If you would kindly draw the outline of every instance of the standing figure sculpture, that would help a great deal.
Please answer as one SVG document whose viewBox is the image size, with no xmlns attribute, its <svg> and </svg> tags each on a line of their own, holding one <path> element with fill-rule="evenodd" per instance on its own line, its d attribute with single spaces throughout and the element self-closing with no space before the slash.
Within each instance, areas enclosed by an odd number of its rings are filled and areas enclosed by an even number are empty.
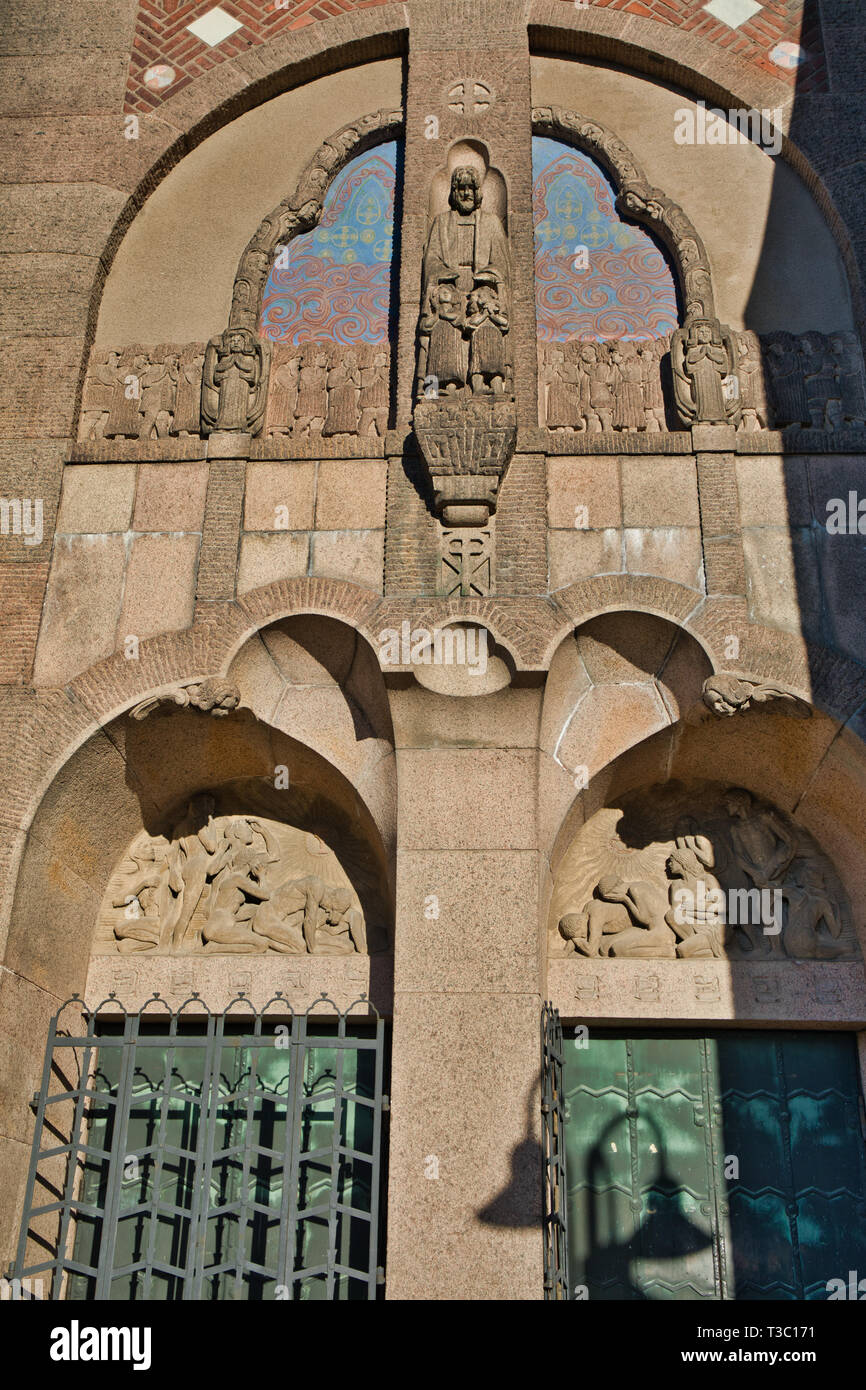
<svg viewBox="0 0 866 1390">
<path fill-rule="evenodd" d="M 257 434 L 262 426 L 266 399 L 268 358 L 264 346 L 249 329 L 230 328 L 210 340 L 206 351 L 202 377 L 202 429 L 204 433 L 227 431 Z"/>
<path fill-rule="evenodd" d="M 436 377 L 438 389 L 450 394 L 469 385 L 476 394 L 487 390 L 499 393 L 510 389 L 510 360 L 508 354 L 509 303 L 511 283 L 510 255 L 504 226 L 497 215 L 482 210 L 482 178 L 474 167 L 457 167 L 452 174 L 448 210 L 437 215 L 431 227 L 424 256 L 422 282 L 422 311 L 419 324 L 418 398 L 429 394 L 424 381 Z"/>
<path fill-rule="evenodd" d="M 737 354 L 732 333 L 714 320 L 697 318 L 686 327 L 675 330 L 671 343 L 671 355 L 676 401 L 681 416 L 687 424 L 722 424 L 738 421 L 741 411 L 738 395 L 726 396 L 726 385 L 732 377 L 736 383 Z"/>
<path fill-rule="evenodd" d="M 327 380 L 328 402 L 328 411 L 321 433 L 326 437 L 343 434 L 355 434 L 358 428 L 359 418 L 358 404 L 360 392 L 361 380 L 356 352 L 347 351 L 340 345 L 334 345 L 332 349 L 332 360 L 334 364 L 329 371 Z"/>
</svg>

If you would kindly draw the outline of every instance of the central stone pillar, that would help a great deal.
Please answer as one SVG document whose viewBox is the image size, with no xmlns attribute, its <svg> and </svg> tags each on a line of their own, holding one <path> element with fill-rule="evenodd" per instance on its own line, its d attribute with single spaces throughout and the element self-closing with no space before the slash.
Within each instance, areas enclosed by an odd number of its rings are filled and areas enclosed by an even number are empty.
<svg viewBox="0 0 866 1390">
<path fill-rule="evenodd" d="M 528 38 L 523 4 L 510 0 L 420 0 L 410 6 L 410 32 L 406 110 L 406 144 L 402 222 L 398 384 L 400 425 L 408 427 L 413 405 L 424 250 L 434 215 L 446 205 L 449 160 L 482 164 L 488 169 L 484 208 L 503 220 L 511 253 L 510 334 L 518 424 L 537 425 L 537 364 L 534 305 L 534 249 L 531 192 L 531 104 Z"/>
<path fill-rule="evenodd" d="M 442 666 L 423 684 L 402 680 L 391 689 L 400 788 L 398 845 L 393 1067 L 389 1165 L 387 1297 L 393 1299 L 534 1299 L 543 1294 L 541 1209 L 540 1048 L 541 963 L 536 801 L 539 690 L 509 686 L 476 696 L 473 676 Z M 398 364 L 399 424 L 415 430 L 432 496 L 426 541 L 442 548 L 462 539 L 483 543 L 513 451 L 515 424 L 537 424 L 537 372 L 534 305 L 529 52 L 523 5 L 509 0 L 417 0 L 410 9 Z M 430 400 L 419 388 L 434 361 L 436 386 Z M 409 570 L 399 570 L 407 597 Z M 419 318 L 425 347 L 419 358 Z"/>
<path fill-rule="evenodd" d="M 510 688 L 480 698 L 449 697 L 415 686 L 392 693 L 400 792 L 393 1060 L 388 1202 L 387 1297 L 393 1299 L 537 1299 L 543 1294 L 541 1210 L 540 1063 L 541 950 L 539 928 L 539 856 L 536 849 L 536 736 L 540 690 Z"/>
</svg>

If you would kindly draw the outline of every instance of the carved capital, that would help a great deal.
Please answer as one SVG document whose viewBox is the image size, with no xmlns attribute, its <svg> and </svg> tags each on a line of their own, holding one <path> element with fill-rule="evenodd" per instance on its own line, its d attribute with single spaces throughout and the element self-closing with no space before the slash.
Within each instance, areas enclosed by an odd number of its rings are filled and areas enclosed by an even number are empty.
<svg viewBox="0 0 866 1390">
<path fill-rule="evenodd" d="M 203 681 L 177 687 L 161 695 L 144 700 L 130 710 L 130 717 L 137 721 L 143 720 L 158 709 L 168 707 L 193 708 L 210 714 L 214 717 L 224 717 L 236 709 L 242 699 L 237 685 L 222 679 L 209 678 Z"/>
</svg>

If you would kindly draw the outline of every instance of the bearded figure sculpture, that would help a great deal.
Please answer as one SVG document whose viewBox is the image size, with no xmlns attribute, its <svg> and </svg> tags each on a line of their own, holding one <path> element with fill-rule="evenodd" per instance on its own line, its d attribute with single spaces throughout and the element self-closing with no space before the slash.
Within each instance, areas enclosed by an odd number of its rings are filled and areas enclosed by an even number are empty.
<svg viewBox="0 0 866 1390">
<path fill-rule="evenodd" d="M 504 393 L 512 375 L 507 347 L 510 312 L 511 271 L 509 245 L 502 221 L 495 214 L 482 210 L 482 183 L 477 169 L 464 166 L 453 170 L 448 209 L 436 216 L 430 231 L 424 256 L 422 278 L 422 310 L 419 322 L 419 353 L 418 384 L 420 397 L 457 392 L 467 386 L 476 393 Z"/>
</svg>

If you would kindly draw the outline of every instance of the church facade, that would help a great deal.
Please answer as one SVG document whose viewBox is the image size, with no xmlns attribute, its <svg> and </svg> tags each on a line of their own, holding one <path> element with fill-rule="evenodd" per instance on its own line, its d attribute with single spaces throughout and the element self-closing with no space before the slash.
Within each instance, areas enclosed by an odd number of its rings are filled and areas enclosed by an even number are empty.
<svg viewBox="0 0 866 1390">
<path fill-rule="evenodd" d="M 42 1297 L 70 1300 L 813 1299 L 848 1297 L 848 1271 L 866 1267 L 866 913 L 866 645 L 861 610 L 866 532 L 862 56 L 866 30 L 854 7 L 805 1 L 337 0 L 131 0 L 66 7 L 36 0 L 11 8 L 0 93 L 5 182 L 0 574 L 3 811 L 0 937 L 0 1238 L 3 1272 Z"/>
</svg>

